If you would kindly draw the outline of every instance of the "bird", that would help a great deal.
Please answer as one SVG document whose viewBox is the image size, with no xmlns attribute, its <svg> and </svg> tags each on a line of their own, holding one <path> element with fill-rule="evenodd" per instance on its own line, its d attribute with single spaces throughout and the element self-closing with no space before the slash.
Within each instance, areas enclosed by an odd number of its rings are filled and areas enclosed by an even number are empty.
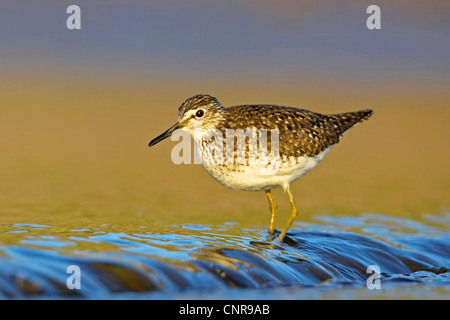
<svg viewBox="0 0 450 320">
<path fill-rule="evenodd" d="M 277 215 L 277 204 L 272 193 L 273 189 L 280 187 L 287 193 L 291 207 L 289 217 L 284 227 L 276 238 L 282 242 L 298 214 L 290 186 L 294 182 L 314 168 L 349 129 L 370 117 L 373 111 L 369 109 L 335 114 L 323 114 L 299 108 L 270 104 L 253 104 L 225 107 L 213 96 L 206 94 L 197 94 L 185 100 L 178 108 L 178 121 L 170 128 L 149 142 L 148 146 L 151 147 L 170 136 L 179 129 L 191 134 L 201 158 L 201 164 L 212 177 L 224 186 L 232 189 L 250 191 L 264 191 L 269 202 L 270 212 L 269 235 L 275 239 L 275 222 Z"/>
</svg>

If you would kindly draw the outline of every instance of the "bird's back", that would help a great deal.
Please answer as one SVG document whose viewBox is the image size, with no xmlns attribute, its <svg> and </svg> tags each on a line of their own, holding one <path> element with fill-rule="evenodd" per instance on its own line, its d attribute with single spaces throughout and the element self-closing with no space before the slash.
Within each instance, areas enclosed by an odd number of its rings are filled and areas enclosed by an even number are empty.
<svg viewBox="0 0 450 320">
<path fill-rule="evenodd" d="M 241 105 L 226 108 L 226 112 L 228 121 L 225 126 L 230 129 L 241 129 L 246 130 L 250 128 L 263 129 L 277 129 L 279 133 L 279 152 L 280 156 L 293 157 L 299 158 L 303 156 L 308 156 L 313 157 L 340 141 L 339 140 L 340 136 L 356 124 L 370 117 L 372 110 L 365 110 L 328 115 L 318 113 L 303 109 L 273 105 Z"/>
</svg>

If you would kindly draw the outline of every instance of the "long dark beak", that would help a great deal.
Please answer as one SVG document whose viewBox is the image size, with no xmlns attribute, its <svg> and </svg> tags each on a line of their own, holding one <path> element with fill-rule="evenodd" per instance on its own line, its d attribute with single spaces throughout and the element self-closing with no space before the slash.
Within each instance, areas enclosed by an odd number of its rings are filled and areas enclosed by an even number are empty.
<svg viewBox="0 0 450 320">
<path fill-rule="evenodd" d="M 177 121 L 177 123 L 164 132 L 163 133 L 152 140 L 150 142 L 148 145 L 150 147 L 155 145 L 159 142 L 167 138 L 167 137 L 171 136 L 172 133 L 178 129 L 179 129 L 182 127 Z"/>
</svg>

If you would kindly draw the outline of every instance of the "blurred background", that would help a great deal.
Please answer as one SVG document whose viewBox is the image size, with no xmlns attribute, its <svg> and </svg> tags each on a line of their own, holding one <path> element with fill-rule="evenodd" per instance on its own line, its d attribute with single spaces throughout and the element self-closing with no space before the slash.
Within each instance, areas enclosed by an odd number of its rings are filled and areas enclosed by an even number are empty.
<svg viewBox="0 0 450 320">
<path fill-rule="evenodd" d="M 50 225 L 74 216 L 80 219 L 120 223 L 139 217 L 168 222 L 172 219 L 196 223 L 219 223 L 230 221 L 245 224 L 268 224 L 269 211 L 264 193 L 229 190 L 215 182 L 199 165 L 174 165 L 170 158 L 171 149 L 178 142 L 165 141 L 150 149 L 147 143 L 176 122 L 178 106 L 187 98 L 198 93 L 214 94 L 224 106 L 259 103 L 295 106 L 323 113 L 332 113 L 374 108 L 374 117 L 348 133 L 316 168 L 292 186 L 303 221 L 315 214 L 356 214 L 366 212 L 416 218 L 427 213 L 440 214 L 449 210 L 450 176 L 448 144 L 450 109 L 450 1 L 376 1 L 381 10 L 381 30 L 368 30 L 366 9 L 374 1 L 219 1 L 205 0 L 183 1 L 104 0 L 50 1 L 1 1 L 0 14 L 0 223 L 41 223 Z M 81 30 L 68 30 L 66 9 L 71 3 L 81 7 Z M 277 189 L 275 196 L 282 211 L 279 227 L 284 223 L 289 207 L 287 198 Z"/>
</svg>

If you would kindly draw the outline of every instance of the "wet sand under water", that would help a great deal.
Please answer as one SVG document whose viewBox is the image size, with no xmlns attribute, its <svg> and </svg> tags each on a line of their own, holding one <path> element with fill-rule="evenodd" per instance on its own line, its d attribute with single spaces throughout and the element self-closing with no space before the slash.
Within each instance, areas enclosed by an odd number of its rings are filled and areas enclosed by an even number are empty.
<svg viewBox="0 0 450 320">
<path fill-rule="evenodd" d="M 315 216 L 311 222 L 296 222 L 283 243 L 268 239 L 265 225 L 242 228 L 239 224 L 230 222 L 219 225 L 193 224 L 166 225 L 162 229 L 158 222 L 153 225 L 137 225 L 123 228 L 119 225 L 108 224 L 72 229 L 61 225 L 11 224 L 0 224 L 0 298 L 76 298 L 99 299 L 359 299 L 383 298 L 390 299 L 450 299 L 450 215 L 425 215 L 422 222 L 374 214 L 363 214 L 358 216 Z M 70 275 L 66 268 L 76 264 L 81 270 L 80 289 L 68 289 L 66 282 Z M 381 274 L 378 283 L 368 266 L 377 265 Z M 369 289 L 367 285 L 379 283 L 381 287 Z"/>
</svg>

